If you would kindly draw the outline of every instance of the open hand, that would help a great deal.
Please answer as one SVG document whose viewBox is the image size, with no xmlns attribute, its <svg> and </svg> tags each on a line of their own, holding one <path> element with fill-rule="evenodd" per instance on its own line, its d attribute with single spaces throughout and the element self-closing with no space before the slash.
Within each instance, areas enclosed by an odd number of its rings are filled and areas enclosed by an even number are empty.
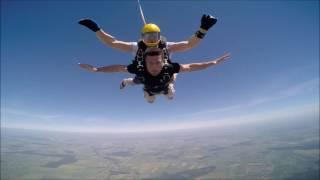
<svg viewBox="0 0 320 180">
<path fill-rule="evenodd" d="M 217 64 L 221 62 L 230 58 L 231 57 L 231 53 L 228 53 L 224 54 L 224 55 L 220 57 L 215 60 L 214 59 L 215 64 Z"/>
<path fill-rule="evenodd" d="M 93 66 L 88 64 L 84 64 L 78 63 L 78 64 L 80 67 L 85 69 L 91 72 L 98 72 L 98 69 L 97 68 Z"/>
</svg>

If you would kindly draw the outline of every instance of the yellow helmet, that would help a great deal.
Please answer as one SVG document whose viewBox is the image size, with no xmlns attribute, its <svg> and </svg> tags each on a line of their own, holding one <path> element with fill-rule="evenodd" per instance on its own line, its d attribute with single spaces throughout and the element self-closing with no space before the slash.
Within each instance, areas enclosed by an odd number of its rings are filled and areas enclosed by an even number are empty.
<svg viewBox="0 0 320 180">
<path fill-rule="evenodd" d="M 143 27 L 141 32 L 143 33 L 141 34 L 153 32 L 157 32 L 160 33 L 160 29 L 156 24 L 148 23 L 150 24 L 145 24 L 144 27 Z"/>
<path fill-rule="evenodd" d="M 149 23 L 151 24 L 146 24 L 142 29 L 142 37 L 143 41 L 146 45 L 150 47 L 157 46 L 160 41 L 160 28 L 155 24 Z"/>
</svg>

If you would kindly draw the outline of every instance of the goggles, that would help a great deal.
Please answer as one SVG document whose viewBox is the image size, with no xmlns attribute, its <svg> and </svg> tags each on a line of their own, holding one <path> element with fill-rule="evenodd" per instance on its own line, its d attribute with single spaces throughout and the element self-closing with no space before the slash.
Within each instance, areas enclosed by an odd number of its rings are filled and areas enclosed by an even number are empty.
<svg viewBox="0 0 320 180">
<path fill-rule="evenodd" d="M 146 33 L 142 34 L 142 38 L 144 42 L 147 46 L 154 46 L 158 44 L 160 40 L 160 33 L 158 32 L 149 32 L 151 33 Z"/>
</svg>

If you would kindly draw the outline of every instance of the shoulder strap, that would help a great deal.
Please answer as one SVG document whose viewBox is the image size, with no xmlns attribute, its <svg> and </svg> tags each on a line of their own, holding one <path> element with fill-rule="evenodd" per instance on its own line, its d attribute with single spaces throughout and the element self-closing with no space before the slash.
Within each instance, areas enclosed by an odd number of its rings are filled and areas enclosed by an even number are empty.
<svg viewBox="0 0 320 180">
<path fill-rule="evenodd" d="M 138 49 L 143 49 L 143 51 L 145 51 L 147 47 L 143 41 L 141 40 L 139 40 L 138 43 Z"/>
</svg>

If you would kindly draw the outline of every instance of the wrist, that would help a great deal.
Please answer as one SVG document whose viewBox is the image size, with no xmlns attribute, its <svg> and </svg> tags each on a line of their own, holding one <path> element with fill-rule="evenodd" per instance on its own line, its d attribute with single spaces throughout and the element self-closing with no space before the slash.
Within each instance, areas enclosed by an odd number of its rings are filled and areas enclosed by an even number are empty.
<svg viewBox="0 0 320 180">
<path fill-rule="evenodd" d="M 213 65 L 217 64 L 217 61 L 209 61 L 211 62 L 208 64 Z"/>
<path fill-rule="evenodd" d="M 99 28 L 95 28 L 93 31 L 96 33 L 102 29 L 98 27 Z"/>
<path fill-rule="evenodd" d="M 207 33 L 204 33 L 199 30 L 195 32 L 195 36 L 200 39 L 203 39 L 206 34 Z"/>
<path fill-rule="evenodd" d="M 196 33 L 195 32 L 195 36 L 199 38 L 199 39 L 203 39 L 207 32 L 208 31 L 200 27 Z"/>
<path fill-rule="evenodd" d="M 204 29 L 200 27 L 199 30 L 201 32 L 205 34 L 206 34 L 208 30 Z"/>
</svg>

